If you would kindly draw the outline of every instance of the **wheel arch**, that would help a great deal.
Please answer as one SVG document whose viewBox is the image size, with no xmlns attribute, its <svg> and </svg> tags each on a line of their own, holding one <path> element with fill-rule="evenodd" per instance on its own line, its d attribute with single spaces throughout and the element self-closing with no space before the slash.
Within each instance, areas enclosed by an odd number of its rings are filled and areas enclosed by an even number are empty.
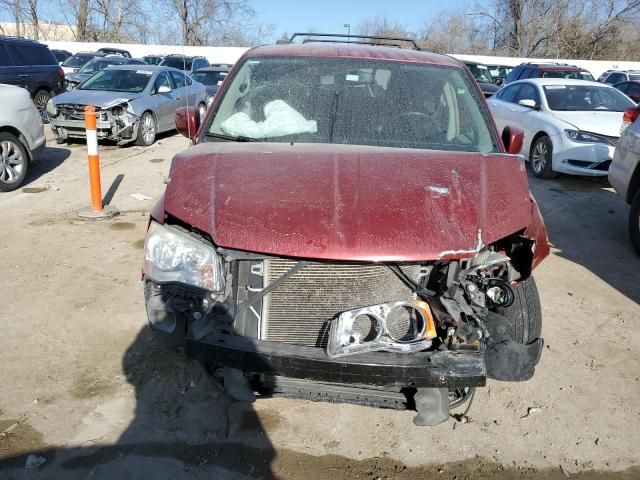
<svg viewBox="0 0 640 480">
<path fill-rule="evenodd" d="M 636 166 L 635 170 L 630 180 L 627 190 L 626 199 L 627 203 L 631 204 L 634 198 L 636 193 L 640 190 L 640 161 Z"/>
<path fill-rule="evenodd" d="M 536 141 L 540 138 L 544 136 L 547 136 L 550 140 L 551 142 L 551 137 L 546 131 L 542 130 L 539 130 L 533 137 L 529 145 L 528 153 L 529 161 L 531 158 L 531 156 L 534 145 Z"/>
<path fill-rule="evenodd" d="M 0 125 L 0 133 L 9 133 L 13 135 L 18 139 L 25 149 L 29 158 L 29 162 L 33 162 L 33 158 L 30 146 L 25 136 L 16 128 L 10 125 Z"/>
<path fill-rule="evenodd" d="M 43 90 L 51 94 L 54 93 L 52 89 L 48 84 L 44 83 L 39 83 L 41 84 L 37 84 L 33 90 L 32 99 L 33 97 L 34 99 L 38 92 Z"/>
</svg>

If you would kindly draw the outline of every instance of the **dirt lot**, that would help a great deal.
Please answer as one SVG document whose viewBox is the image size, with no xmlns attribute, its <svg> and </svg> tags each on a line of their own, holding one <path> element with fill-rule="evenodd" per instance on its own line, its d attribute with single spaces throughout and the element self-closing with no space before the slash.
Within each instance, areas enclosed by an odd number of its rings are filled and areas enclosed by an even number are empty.
<svg viewBox="0 0 640 480">
<path fill-rule="evenodd" d="M 157 343 L 147 329 L 140 280 L 140 261 L 148 211 L 162 190 L 172 155 L 188 144 L 183 137 L 166 136 L 150 149 L 101 147 L 104 190 L 123 214 L 107 223 L 84 223 L 75 219 L 75 210 L 89 203 L 85 147 L 81 144 L 57 146 L 53 140 L 29 177 L 29 187 L 47 187 L 40 193 L 15 192 L 0 195 L 0 284 L 2 344 L 0 351 L 0 433 L 0 468 L 0 479 L 230 478 L 340 479 L 344 478 L 541 479 L 640 479 L 640 260 L 628 245 L 626 219 L 628 208 L 604 182 L 567 178 L 531 183 L 549 228 L 554 253 L 535 273 L 543 302 L 545 350 L 534 380 L 521 384 L 492 383 L 478 392 L 468 423 L 448 422 L 434 428 L 414 428 L 411 413 L 276 399 L 260 400 L 253 405 L 232 402 L 210 382 L 197 365 Z M 46 463 L 32 470 L 24 467 L 29 453 L 43 458 Z M 138 193 L 151 198 L 139 200 L 130 195 Z"/>
</svg>

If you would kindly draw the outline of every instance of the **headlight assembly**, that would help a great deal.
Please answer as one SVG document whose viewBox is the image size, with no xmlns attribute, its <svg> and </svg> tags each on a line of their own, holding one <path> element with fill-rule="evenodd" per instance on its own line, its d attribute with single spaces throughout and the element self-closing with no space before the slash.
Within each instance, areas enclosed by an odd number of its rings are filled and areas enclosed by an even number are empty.
<svg viewBox="0 0 640 480">
<path fill-rule="evenodd" d="M 53 100 L 54 99 L 49 99 L 49 100 L 46 107 L 47 112 L 49 115 L 54 117 L 57 116 L 57 107 L 54 105 Z"/>
<path fill-rule="evenodd" d="M 145 241 L 145 249 L 143 267 L 144 274 L 158 283 L 166 283 L 173 282 L 182 283 L 202 288 L 212 292 L 221 293 L 224 289 L 224 272 L 221 258 L 212 246 L 173 227 L 153 222 L 152 221 Z"/>
<path fill-rule="evenodd" d="M 611 142 L 605 137 L 595 134 L 587 132 L 576 130 L 566 129 L 565 133 L 569 139 L 575 142 L 582 143 L 598 143 L 611 144 Z"/>
</svg>

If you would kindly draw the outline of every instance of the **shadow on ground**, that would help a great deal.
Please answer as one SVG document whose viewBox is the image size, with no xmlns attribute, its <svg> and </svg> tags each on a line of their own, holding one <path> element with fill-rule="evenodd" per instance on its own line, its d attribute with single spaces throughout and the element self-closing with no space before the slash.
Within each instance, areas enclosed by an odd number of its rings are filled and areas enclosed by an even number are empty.
<svg viewBox="0 0 640 480">
<path fill-rule="evenodd" d="M 186 359 L 185 355 L 159 342 L 146 327 L 140 333 L 124 355 L 122 367 L 127 380 L 134 388 L 136 401 L 135 417 L 117 441 L 110 445 L 69 448 L 48 448 L 31 452 L 46 459 L 46 463 L 35 470 L 25 470 L 25 461 L 30 451 L 4 459 L 0 464 L 0 478 L 48 478 L 81 479 L 89 478 L 120 479 L 134 478 L 157 479 L 195 478 L 272 478 L 271 465 L 274 458 L 274 451 L 251 404 L 232 401 L 203 370 L 196 361 Z"/>
<path fill-rule="evenodd" d="M 559 176 L 552 180 L 542 180 L 530 177 L 530 187 L 540 207 L 548 230 L 551 243 L 557 250 L 556 255 L 581 265 L 636 303 L 640 303 L 640 283 L 638 275 L 640 268 L 640 260 L 630 243 L 628 231 L 628 217 L 629 207 L 609 186 L 606 179 L 597 179 L 563 176 Z"/>
<path fill-rule="evenodd" d="M 35 182 L 43 176 L 49 173 L 60 166 L 71 154 L 70 150 L 66 148 L 54 147 L 46 147 L 36 158 L 34 162 L 29 165 L 26 178 L 22 185 L 23 188 Z"/>
</svg>

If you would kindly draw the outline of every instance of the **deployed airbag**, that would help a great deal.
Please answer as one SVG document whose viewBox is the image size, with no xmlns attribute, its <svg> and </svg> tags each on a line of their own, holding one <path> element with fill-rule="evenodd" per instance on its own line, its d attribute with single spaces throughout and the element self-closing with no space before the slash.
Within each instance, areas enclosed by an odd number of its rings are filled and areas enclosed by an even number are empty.
<svg viewBox="0 0 640 480">
<path fill-rule="evenodd" d="M 242 112 L 237 113 L 231 116 L 221 124 L 221 128 L 226 134 L 238 137 L 245 137 L 258 139 L 306 133 L 317 133 L 317 122 L 312 120 L 307 120 L 298 112 L 282 100 L 274 100 L 266 104 L 264 108 L 265 122 L 256 122 L 249 117 L 246 113 Z"/>
</svg>

